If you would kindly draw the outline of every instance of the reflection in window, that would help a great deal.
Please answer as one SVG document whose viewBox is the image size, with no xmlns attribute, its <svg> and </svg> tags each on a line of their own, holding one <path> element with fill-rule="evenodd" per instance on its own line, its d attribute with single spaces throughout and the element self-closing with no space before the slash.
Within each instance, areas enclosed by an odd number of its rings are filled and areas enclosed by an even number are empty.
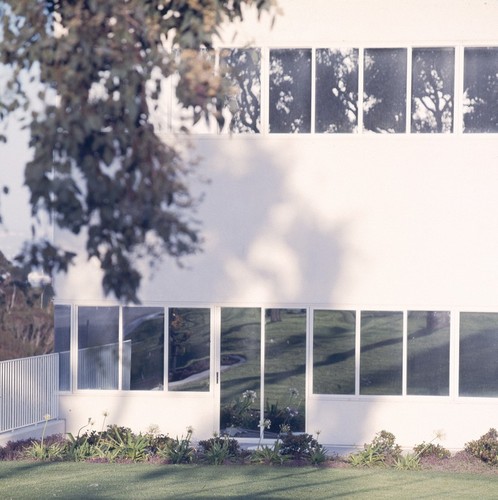
<svg viewBox="0 0 498 500">
<path fill-rule="evenodd" d="M 70 391 L 70 344 L 71 322 L 71 307 L 64 305 L 55 305 L 54 310 L 54 352 L 59 354 L 59 390 L 64 391 Z"/>
<path fill-rule="evenodd" d="M 265 429 L 265 437 L 275 437 L 284 426 L 288 426 L 292 432 L 300 432 L 305 430 L 305 375 L 306 353 L 306 311 L 302 309 L 266 309 L 265 314 L 265 353 L 264 376 L 264 419 L 270 422 L 270 427 Z"/>
<path fill-rule="evenodd" d="M 355 394 L 355 312 L 349 311 L 315 310 L 314 314 L 313 331 L 313 394 Z"/>
<path fill-rule="evenodd" d="M 170 126 L 174 132 L 185 130 L 194 133 L 215 133 L 219 130 L 217 122 L 212 115 L 216 114 L 218 102 L 214 96 L 215 90 L 219 83 L 219 77 L 216 73 L 216 55 L 214 51 L 203 49 L 197 50 L 186 49 L 173 51 L 178 71 L 171 76 L 171 100 L 169 104 L 171 116 L 171 122 Z"/>
<path fill-rule="evenodd" d="M 405 132 L 406 94 L 407 54 L 406 49 L 386 49 L 366 49 L 364 57 L 364 97 L 363 102 L 364 118 L 364 128 L 369 131 L 378 132 L 400 133 Z"/>
<path fill-rule="evenodd" d="M 498 313 L 462 313 L 460 317 L 460 331 L 459 396 L 498 397 Z"/>
<path fill-rule="evenodd" d="M 498 132 L 498 48 L 481 47 L 479 48 L 465 48 L 464 55 L 464 132 Z"/>
<path fill-rule="evenodd" d="M 336 132 L 349 133 L 357 131 L 358 81 L 358 49 L 316 49 L 316 77 L 315 132 Z"/>
<path fill-rule="evenodd" d="M 449 365 L 450 343 L 450 312 L 433 312 L 417 311 L 408 313 L 408 319 L 407 332 L 408 336 L 407 347 L 407 393 L 414 395 L 449 395 Z"/>
<path fill-rule="evenodd" d="M 224 114 L 226 122 L 224 129 L 237 133 L 260 133 L 260 105 L 261 93 L 260 70 L 261 55 L 259 49 L 223 49 L 220 54 L 220 65 L 221 73 L 225 75 L 233 89 L 226 98 Z"/>
<path fill-rule="evenodd" d="M 412 51 L 412 115 L 411 128 L 412 132 L 435 133 L 451 132 L 453 127 L 453 104 L 454 82 L 454 48 L 419 48 Z"/>
<path fill-rule="evenodd" d="M 277 133 L 308 133 L 311 129 L 311 49 L 276 49 L 270 51 L 270 98 L 269 121 L 270 132 Z"/>
<path fill-rule="evenodd" d="M 123 360 L 122 389 L 141 390 L 158 390 L 163 388 L 164 380 L 164 312 L 163 308 L 143 307 L 124 307 L 123 312 Z"/>
<path fill-rule="evenodd" d="M 118 366 L 119 346 L 118 342 L 119 322 L 119 307 L 78 307 L 78 389 L 118 389 Z"/>
<path fill-rule="evenodd" d="M 220 380 L 221 386 L 220 401 L 221 405 L 220 418 L 220 432 L 239 437 L 259 437 L 261 382 L 261 308 L 221 308 L 221 341 Z"/>
<path fill-rule="evenodd" d="M 210 371 L 210 310 L 206 308 L 170 308 L 169 313 L 169 320 L 168 385 L 168 389 L 172 391 L 209 391 Z"/>
<path fill-rule="evenodd" d="M 400 395 L 402 391 L 402 348 L 403 326 L 403 314 L 399 312 L 361 312 L 361 349 L 360 372 L 360 395 Z"/>
</svg>

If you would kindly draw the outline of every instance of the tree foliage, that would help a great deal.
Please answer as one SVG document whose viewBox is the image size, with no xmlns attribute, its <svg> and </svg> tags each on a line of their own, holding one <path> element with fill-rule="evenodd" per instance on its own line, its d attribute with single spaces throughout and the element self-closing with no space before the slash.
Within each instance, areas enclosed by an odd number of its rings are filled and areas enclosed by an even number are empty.
<svg viewBox="0 0 498 500">
<path fill-rule="evenodd" d="M 407 62 L 405 49 L 383 49 L 366 49 L 365 53 L 364 88 L 364 126 L 366 130 L 378 132 L 401 133 L 405 131 L 406 85 Z"/>
<path fill-rule="evenodd" d="M 494 47 L 465 48 L 464 100 L 465 105 L 464 118 L 464 128 L 466 132 L 488 133 L 498 131 L 498 49 Z"/>
<path fill-rule="evenodd" d="M 51 352 L 53 347 L 53 307 L 51 301 L 53 294 L 50 284 L 46 283 L 39 286 L 32 286 L 28 279 L 27 270 L 14 265 L 6 259 L 0 251 L 0 361 L 10 359 L 32 356 Z"/>
<path fill-rule="evenodd" d="M 33 157 L 25 168 L 25 183 L 29 189 L 33 217 L 47 213 L 57 228 L 85 236 L 87 257 L 98 259 L 103 272 L 103 290 L 124 301 L 137 302 L 141 275 L 135 264 L 138 258 L 148 257 L 153 261 L 164 254 L 177 258 L 200 251 L 201 240 L 192 209 L 196 202 L 189 189 L 193 167 L 174 144 L 163 140 L 158 126 L 153 120 L 165 82 L 173 75 L 177 75 L 176 95 L 182 106 L 191 110 L 194 122 L 202 118 L 215 119 L 222 125 L 224 120 L 222 109 L 230 80 L 217 75 L 210 60 L 199 55 L 199 47 L 211 48 L 222 24 L 243 18 L 244 8 L 256 9 L 259 14 L 273 10 L 274 0 L 24 0 L 2 0 L 0 4 L 1 16 L 0 62 L 9 70 L 9 80 L 0 99 L 0 122 L 14 112 L 21 114 L 29 131 Z M 22 260 L 49 272 L 67 270 L 75 255 L 47 240 L 34 239 L 23 251 Z M 35 85 L 38 90 L 35 100 L 29 92 Z"/>
<path fill-rule="evenodd" d="M 412 109 L 412 122 L 414 131 L 426 133 L 436 133 L 451 132 L 453 125 L 454 58 L 454 48 L 419 48 L 413 50 Z"/>
</svg>

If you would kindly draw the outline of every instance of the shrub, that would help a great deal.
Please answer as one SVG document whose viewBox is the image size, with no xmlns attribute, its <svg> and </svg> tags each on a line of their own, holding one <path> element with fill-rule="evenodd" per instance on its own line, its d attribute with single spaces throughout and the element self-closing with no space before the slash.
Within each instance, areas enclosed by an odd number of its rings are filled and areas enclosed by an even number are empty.
<svg viewBox="0 0 498 500">
<path fill-rule="evenodd" d="M 312 465 L 318 465 L 322 464 L 328 460 L 328 458 L 329 458 L 325 449 L 322 445 L 319 445 L 319 447 L 312 450 L 310 454 L 309 460 Z"/>
<path fill-rule="evenodd" d="M 325 453 L 324 449 L 312 435 L 306 433 L 296 434 L 290 432 L 282 437 L 281 454 L 297 460 L 306 459 L 311 459 L 312 455 L 314 455 L 315 459 L 319 459 L 318 455 L 321 455 Z"/>
<path fill-rule="evenodd" d="M 364 444 L 364 450 L 349 455 L 348 460 L 351 465 L 355 467 L 369 467 L 380 464 L 384 463 L 384 456 L 378 452 L 378 450 L 371 444 Z"/>
<path fill-rule="evenodd" d="M 163 458 L 174 464 L 190 463 L 194 461 L 195 455 L 195 450 L 191 445 L 191 439 L 193 431 L 191 428 L 188 428 L 186 437 L 175 438 L 168 442 L 164 448 L 158 450 L 158 455 Z"/>
<path fill-rule="evenodd" d="M 64 459 L 65 449 L 65 443 L 62 441 L 60 436 L 50 436 L 46 438 L 44 437 L 40 440 L 32 440 L 28 445 L 23 448 L 22 456 L 35 460 L 44 461 L 55 461 Z"/>
<path fill-rule="evenodd" d="M 394 464 L 394 468 L 401 470 L 417 470 L 421 468 L 420 461 L 420 457 L 418 454 L 408 453 L 409 454 L 399 456 L 396 460 Z"/>
<path fill-rule="evenodd" d="M 446 448 L 439 444 L 429 443 L 422 442 L 421 444 L 417 445 L 413 448 L 414 454 L 420 458 L 427 457 L 434 457 L 440 459 L 450 458 L 451 454 L 450 451 Z"/>
<path fill-rule="evenodd" d="M 281 445 L 279 441 L 276 441 L 272 447 L 266 445 L 261 447 L 254 451 L 251 456 L 251 462 L 256 463 L 270 465 L 278 464 L 282 464 L 286 460 L 285 456 L 281 454 Z"/>
<path fill-rule="evenodd" d="M 131 460 L 137 462 L 147 460 L 150 448 L 150 438 L 141 434 L 134 434 L 130 429 L 126 428 L 113 427 L 104 436 L 96 446 L 102 455 L 102 457 L 112 461 L 116 459 L 122 459 Z"/>
<path fill-rule="evenodd" d="M 377 433 L 371 443 L 364 445 L 364 450 L 350 455 L 349 458 L 349 462 L 354 466 L 369 466 L 381 464 L 395 464 L 401 456 L 401 448 L 395 441 L 395 436 L 391 433 L 384 430 Z"/>
<path fill-rule="evenodd" d="M 389 462 L 395 462 L 397 458 L 399 458 L 401 454 L 401 447 L 395 442 L 396 440 L 394 434 L 383 430 L 377 433 L 372 442 L 372 446 L 376 449 L 378 453 L 384 457 L 384 461 Z"/>
<path fill-rule="evenodd" d="M 240 447 L 237 440 L 226 436 L 215 436 L 207 440 L 203 440 L 199 442 L 199 445 L 202 449 L 207 462 L 214 465 L 220 465 L 227 459 L 232 457 L 233 458 L 238 456 L 240 452 Z"/>
<path fill-rule="evenodd" d="M 24 454 L 24 450 L 31 445 L 33 439 L 26 439 L 28 440 L 10 441 L 3 447 L 0 447 L 0 460 L 16 460 L 21 458 Z"/>
<path fill-rule="evenodd" d="M 498 465 L 498 433 L 496 429 L 492 428 L 477 440 L 466 443 L 465 450 L 474 456 L 491 465 Z"/>
</svg>

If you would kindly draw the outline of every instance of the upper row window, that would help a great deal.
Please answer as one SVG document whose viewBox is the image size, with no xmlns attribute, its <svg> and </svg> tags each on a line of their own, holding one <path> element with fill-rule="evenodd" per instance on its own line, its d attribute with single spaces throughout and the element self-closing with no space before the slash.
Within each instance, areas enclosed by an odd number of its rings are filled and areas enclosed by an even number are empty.
<svg viewBox="0 0 498 500">
<path fill-rule="evenodd" d="M 361 111 L 363 130 L 368 132 L 401 133 L 406 132 L 407 96 L 410 87 L 410 116 L 409 125 L 411 133 L 448 133 L 454 130 L 455 48 L 413 48 L 411 52 L 411 75 L 408 81 L 408 50 L 403 48 L 365 49 L 362 54 L 362 75 L 360 75 L 360 49 L 346 49 L 317 49 L 315 53 L 315 133 L 350 133 L 358 131 Z M 279 49 L 270 51 L 270 101 L 269 126 L 270 132 L 284 133 L 311 132 L 312 84 L 312 49 Z M 498 132 L 498 48 L 465 48 L 464 53 L 463 112 L 463 132 Z"/>
<path fill-rule="evenodd" d="M 359 131 L 381 133 L 406 133 L 408 128 L 411 133 L 452 133 L 455 125 L 455 87 L 462 98 L 461 115 L 463 131 L 469 133 L 487 133 L 498 132 L 498 47 L 464 48 L 464 62 L 463 81 L 455 85 L 455 50 L 452 46 L 431 48 L 350 48 L 344 49 L 318 48 L 314 52 L 310 49 L 271 49 L 269 53 L 269 76 L 268 129 L 270 133 L 352 133 Z M 219 55 L 219 65 L 236 90 L 224 103 L 225 130 L 237 133 L 259 133 L 261 129 L 261 49 L 223 49 Z"/>
</svg>

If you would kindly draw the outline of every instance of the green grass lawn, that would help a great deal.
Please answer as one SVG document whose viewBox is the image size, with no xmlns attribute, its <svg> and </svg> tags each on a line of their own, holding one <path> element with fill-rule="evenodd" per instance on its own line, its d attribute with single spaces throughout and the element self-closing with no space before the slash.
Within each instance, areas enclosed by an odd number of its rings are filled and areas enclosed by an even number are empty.
<svg viewBox="0 0 498 500">
<path fill-rule="evenodd" d="M 480 498 L 496 498 L 498 489 L 498 475 L 486 475 L 414 471 L 399 471 L 384 469 L 343 469 L 300 467 L 234 466 L 216 466 L 129 464 L 60 463 L 20 462 L 0 462 L 0 498 L 5 499 L 44 499 L 49 498 L 80 499 L 113 498 L 140 499 L 241 498 L 264 499 L 278 498 L 293 499 L 367 498 L 371 499 L 382 498 L 410 499 L 417 498 Z"/>
</svg>

